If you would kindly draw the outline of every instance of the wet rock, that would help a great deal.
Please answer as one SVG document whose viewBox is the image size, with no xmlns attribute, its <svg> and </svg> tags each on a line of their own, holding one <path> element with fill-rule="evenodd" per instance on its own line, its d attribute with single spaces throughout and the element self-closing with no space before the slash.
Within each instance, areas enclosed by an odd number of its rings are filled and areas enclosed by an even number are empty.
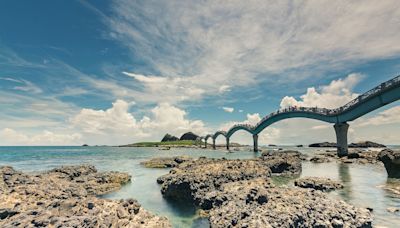
<svg viewBox="0 0 400 228">
<path fill-rule="evenodd" d="M 258 159 L 252 160 L 237 160 L 217 159 L 201 158 L 194 161 L 185 162 L 170 171 L 170 173 L 159 178 L 158 178 L 157 182 L 162 184 L 161 191 L 165 197 L 192 202 L 198 204 L 200 199 L 202 199 L 206 193 L 220 189 L 222 184 L 236 181 L 245 180 L 261 177 L 268 178 L 271 174 L 270 168 Z"/>
<path fill-rule="evenodd" d="M 157 158 L 153 158 L 147 161 L 142 162 L 141 164 L 148 168 L 171 168 L 175 167 L 179 164 L 183 163 L 184 162 L 193 160 L 193 159 L 187 156 L 176 156 L 178 157 L 173 157 Z"/>
<path fill-rule="evenodd" d="M 295 180 L 294 185 L 303 188 L 311 188 L 316 190 L 325 191 L 329 191 L 343 188 L 343 186 L 340 182 L 332 180 L 328 178 L 309 177 L 303 178 L 302 178 Z"/>
<path fill-rule="evenodd" d="M 259 186 L 255 191 L 253 185 L 248 187 L 248 183 L 240 182 L 233 182 L 228 190 L 224 188 L 224 194 L 228 196 L 235 195 L 234 199 L 225 201 L 219 206 L 212 208 L 209 212 L 209 220 L 212 227 L 232 227 L 232 222 L 238 227 L 372 227 L 372 218 L 371 214 L 368 210 L 354 207 L 341 200 L 331 200 L 325 193 L 311 189 L 272 187 L 267 187 Z M 260 197 L 264 197 L 268 200 L 260 204 L 258 200 Z M 254 196 L 259 195 L 259 197 Z"/>
<path fill-rule="evenodd" d="M 383 162 L 389 178 L 400 178 L 400 151 L 395 151 L 388 149 L 383 149 L 378 155 L 378 159 Z"/>
<path fill-rule="evenodd" d="M 389 207 L 388 206 L 387 211 L 393 213 L 400 212 L 400 208 L 394 207 Z"/>
<path fill-rule="evenodd" d="M 262 153 L 260 159 L 270 168 L 272 173 L 275 174 L 287 175 L 288 174 L 292 175 L 295 174 L 300 174 L 302 169 L 301 160 L 301 153 L 297 151 L 268 151 Z"/>
<path fill-rule="evenodd" d="M 324 156 L 320 155 L 319 156 L 315 156 L 310 159 L 310 162 L 317 163 L 325 163 L 330 162 L 330 159 Z"/>
<path fill-rule="evenodd" d="M 159 217 L 154 215 L 143 209 L 140 209 L 140 204 L 133 200 L 124 200 L 118 201 L 98 198 L 95 196 L 119 189 L 124 184 L 130 180 L 130 176 L 126 173 L 112 172 L 98 172 L 94 166 L 83 165 L 81 166 L 66 166 L 35 175 L 18 172 L 9 167 L 0 167 L 0 187 L 1 191 L 0 198 L 0 217 L 0 227 L 115 227 L 119 224 L 130 227 L 171 227 L 168 221 L 165 217 Z M 118 213 L 125 215 L 122 220 L 118 215 Z"/>
</svg>

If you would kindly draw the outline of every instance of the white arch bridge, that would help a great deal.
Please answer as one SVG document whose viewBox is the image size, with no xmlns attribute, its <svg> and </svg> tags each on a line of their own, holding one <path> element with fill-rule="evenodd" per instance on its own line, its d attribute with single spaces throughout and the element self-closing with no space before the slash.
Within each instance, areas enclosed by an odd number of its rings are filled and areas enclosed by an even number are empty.
<svg viewBox="0 0 400 228">
<path fill-rule="evenodd" d="M 207 140 L 212 137 L 213 141 L 213 147 L 215 150 L 215 142 L 217 137 L 221 135 L 226 138 L 226 147 L 229 151 L 229 139 L 234 133 L 240 130 L 246 131 L 253 135 L 254 151 L 258 152 L 258 134 L 263 130 L 274 123 L 289 118 L 307 118 L 314 119 L 334 124 L 337 142 L 337 152 L 339 156 L 343 156 L 347 155 L 348 151 L 347 135 L 349 124 L 346 122 L 352 121 L 362 116 L 383 106 L 398 100 L 400 99 L 400 75 L 390 80 L 385 82 L 384 82 L 341 107 L 335 109 L 331 109 L 312 107 L 290 107 L 278 110 L 266 116 L 254 126 L 249 124 L 238 124 L 234 125 L 227 131 L 218 131 L 213 134 L 209 134 L 199 138 L 204 139 L 206 148 L 207 146 Z"/>
</svg>

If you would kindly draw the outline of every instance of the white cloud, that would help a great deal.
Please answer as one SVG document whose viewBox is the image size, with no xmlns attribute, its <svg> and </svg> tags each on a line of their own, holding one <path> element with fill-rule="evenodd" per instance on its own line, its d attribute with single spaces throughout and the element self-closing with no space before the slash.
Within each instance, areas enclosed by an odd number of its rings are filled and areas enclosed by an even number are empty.
<svg viewBox="0 0 400 228">
<path fill-rule="evenodd" d="M 280 133 L 281 133 L 280 129 L 278 129 L 274 127 L 268 127 L 259 134 L 259 142 L 262 144 L 276 143 L 279 139 L 281 135 Z M 225 123 L 220 126 L 221 131 L 222 130 L 228 130 L 235 124 L 247 124 L 254 125 L 258 123 L 262 119 L 259 113 L 255 113 L 251 114 L 249 113 L 246 115 L 247 119 L 243 121 L 234 121 Z M 231 142 L 239 142 L 239 143 L 252 145 L 252 137 L 248 132 L 242 131 L 236 131 L 232 136 Z"/>
<path fill-rule="evenodd" d="M 222 109 L 226 112 L 232 113 L 234 110 L 234 108 L 232 107 L 222 107 Z"/>
<path fill-rule="evenodd" d="M 242 110 L 238 110 L 239 113 L 242 113 L 244 111 Z"/>
<path fill-rule="evenodd" d="M 199 135 L 204 135 L 208 130 L 202 121 L 198 120 L 190 120 L 186 118 L 187 113 L 183 110 L 171 105 L 167 103 L 162 103 L 151 109 L 151 117 L 143 116 L 139 122 L 129 110 L 133 103 L 129 103 L 123 100 L 117 100 L 110 109 L 104 110 L 82 109 L 79 114 L 71 118 L 71 122 L 75 128 L 83 131 L 94 144 L 121 144 L 135 142 L 139 140 L 159 140 L 164 134 L 168 133 L 179 136 L 186 132 L 191 131 Z"/>
<path fill-rule="evenodd" d="M 368 118 L 364 118 L 357 120 L 356 119 L 357 126 L 378 126 L 390 124 L 399 124 L 400 122 L 400 106 L 396 106 L 378 113 L 376 116 Z"/>
<path fill-rule="evenodd" d="M 282 99 L 280 104 L 281 108 L 292 106 L 314 107 L 335 108 L 339 107 L 356 98 L 358 94 L 352 92 L 353 87 L 361 80 L 362 76 L 361 74 L 353 73 L 355 74 L 350 74 L 344 79 L 333 80 L 330 84 L 326 86 L 322 86 L 318 91 L 314 87 L 308 88 L 306 94 L 300 96 L 300 100 L 296 100 L 295 98 L 290 96 L 286 96 Z"/>
<path fill-rule="evenodd" d="M 8 128 L 4 128 L 4 129 L 0 131 L 0 136 L 2 139 L 0 143 L 2 145 L 76 145 L 81 143 L 82 135 L 76 133 L 70 134 L 59 134 L 46 130 L 40 133 L 28 135 L 23 133 L 18 132 L 13 129 Z"/>
<path fill-rule="evenodd" d="M 128 46 L 135 59 L 139 57 L 159 74 L 151 78 L 135 77 L 144 84 L 143 93 L 153 96 L 168 94 L 175 98 L 183 92 L 179 88 L 184 85 L 196 89 L 194 99 L 201 99 L 206 94 L 216 94 L 240 87 L 248 87 L 261 84 L 265 79 L 269 82 L 262 85 L 272 86 L 276 83 L 287 83 L 321 75 L 326 71 L 335 70 L 360 62 L 390 57 L 400 54 L 400 24 L 392 18 L 400 18 L 400 3 L 395 0 L 389 0 L 378 4 L 373 0 L 365 1 L 361 4 L 344 0 L 334 1 L 278 1 L 231 1 L 227 3 L 223 1 L 166 1 L 162 2 L 121 0 L 112 4 L 113 16 L 103 18 L 110 29 L 109 36 Z M 135 74 L 149 70 L 147 65 L 147 69 L 137 69 Z M 189 96 L 184 92 L 182 101 Z M 163 86 L 168 93 L 161 93 Z M 309 90 L 310 95 L 316 91 Z"/>
</svg>

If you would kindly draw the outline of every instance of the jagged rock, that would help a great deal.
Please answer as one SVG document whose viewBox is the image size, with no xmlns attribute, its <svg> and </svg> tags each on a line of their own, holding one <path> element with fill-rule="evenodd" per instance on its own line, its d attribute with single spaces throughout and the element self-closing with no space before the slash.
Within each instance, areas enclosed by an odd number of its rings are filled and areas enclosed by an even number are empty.
<svg viewBox="0 0 400 228">
<path fill-rule="evenodd" d="M 221 197 L 225 196 L 226 200 L 219 205 L 215 205 L 209 212 L 209 220 L 212 227 L 316 227 L 372 227 L 372 217 L 370 211 L 366 209 L 357 208 L 340 200 L 332 200 L 325 193 L 311 189 L 272 187 L 265 184 L 260 184 L 252 185 L 247 182 L 236 182 L 230 183 L 230 188 L 223 187 L 223 192 L 218 195 Z"/>
<path fill-rule="evenodd" d="M 218 190 L 222 184 L 237 181 L 251 179 L 259 177 L 268 177 L 272 174 L 269 168 L 259 160 L 237 160 L 215 159 L 203 158 L 198 158 L 198 160 L 185 162 L 174 168 L 170 172 L 170 173 L 158 178 L 157 182 L 161 184 L 161 192 L 165 197 L 192 202 L 198 205 L 200 200 L 204 197 L 205 194 L 214 190 Z"/>
<path fill-rule="evenodd" d="M 275 174 L 284 174 L 282 175 L 291 174 L 300 174 L 302 169 L 301 160 L 301 153 L 297 151 L 267 151 L 262 153 L 260 159 L 270 168 L 272 173 Z"/>
<path fill-rule="evenodd" d="M 328 178 L 309 177 L 305 178 L 302 178 L 295 180 L 294 185 L 303 188 L 311 188 L 316 190 L 325 191 L 329 191 L 343 188 L 343 186 L 340 182 L 332 180 Z"/>
<path fill-rule="evenodd" d="M 383 162 L 383 163 L 388 174 L 388 177 L 393 178 L 400 178 L 400 151 L 395 151 L 388 149 L 383 149 L 378 155 L 378 159 Z"/>
<path fill-rule="evenodd" d="M 188 133 L 184 133 L 180 138 L 180 140 L 196 140 L 200 137 L 199 136 L 191 132 L 186 132 Z"/>
<path fill-rule="evenodd" d="M 127 227 L 171 227 L 168 221 L 165 217 L 158 217 L 141 208 L 140 204 L 135 200 L 122 200 L 118 201 L 98 198 L 95 196 L 119 189 L 124 184 L 129 181 L 131 177 L 127 173 L 111 172 L 98 172 L 94 166 L 84 165 L 79 166 L 66 166 L 58 168 L 39 174 L 26 174 L 16 171 L 10 167 L 0 167 L 0 209 L 0 218 L 0 227 L 116 227 L 120 226 Z M 124 218 L 119 217 L 118 213 L 124 215 Z"/>
<path fill-rule="evenodd" d="M 178 137 L 168 134 L 166 134 L 161 141 L 161 142 L 174 141 L 178 141 L 179 139 Z"/>
<path fill-rule="evenodd" d="M 171 168 L 175 167 L 181 163 L 193 160 L 193 159 L 187 156 L 178 156 L 176 157 L 157 158 L 153 158 L 147 161 L 141 162 L 141 164 L 148 168 Z"/>
</svg>

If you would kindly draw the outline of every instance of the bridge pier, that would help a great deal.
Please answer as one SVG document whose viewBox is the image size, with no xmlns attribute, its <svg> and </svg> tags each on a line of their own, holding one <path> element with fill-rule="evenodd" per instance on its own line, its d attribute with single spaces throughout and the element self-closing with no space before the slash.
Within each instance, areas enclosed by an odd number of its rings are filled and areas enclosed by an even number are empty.
<svg viewBox="0 0 400 228">
<path fill-rule="evenodd" d="M 254 134 L 253 137 L 253 150 L 254 152 L 258 152 L 258 134 Z"/>
<path fill-rule="evenodd" d="M 337 153 L 339 157 L 347 156 L 348 152 L 347 131 L 348 133 L 349 123 L 348 125 L 345 121 L 344 123 L 337 123 L 334 125 L 335 133 L 336 131 L 337 147 Z"/>
<path fill-rule="evenodd" d="M 207 148 L 207 140 L 205 138 L 205 148 Z"/>
<path fill-rule="evenodd" d="M 229 139 L 230 138 L 226 137 L 226 147 L 229 152 Z"/>
<path fill-rule="evenodd" d="M 216 147 L 216 140 L 217 139 L 213 138 L 213 148 L 215 151 Z"/>
</svg>

